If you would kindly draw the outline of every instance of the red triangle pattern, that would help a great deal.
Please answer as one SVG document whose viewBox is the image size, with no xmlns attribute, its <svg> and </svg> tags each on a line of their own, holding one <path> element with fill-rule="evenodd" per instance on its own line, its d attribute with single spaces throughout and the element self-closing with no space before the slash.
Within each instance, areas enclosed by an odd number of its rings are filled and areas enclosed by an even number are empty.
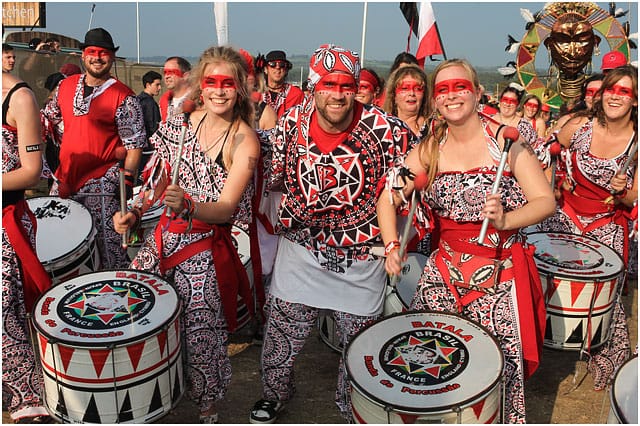
<svg viewBox="0 0 640 426">
<path fill-rule="evenodd" d="M 416 415 L 402 413 L 398 412 L 398 416 L 402 419 L 402 423 L 405 424 L 412 424 L 416 423 L 418 416 Z"/>
<path fill-rule="evenodd" d="M 157 335 L 157 338 L 160 351 L 160 354 L 163 355 L 165 354 L 167 338 L 168 337 L 168 333 L 167 331 L 163 331 Z"/>
<path fill-rule="evenodd" d="M 482 413 L 486 399 L 483 399 L 477 403 L 472 405 L 472 407 L 471 407 L 475 415 L 476 419 L 480 419 L 480 417 Z"/>
<path fill-rule="evenodd" d="M 553 296 L 557 290 L 560 284 L 560 282 L 555 280 L 547 280 L 547 293 L 546 297 L 549 301 Z"/>
<path fill-rule="evenodd" d="M 527 49 L 523 46 L 520 47 L 518 54 L 518 64 L 524 64 L 529 62 L 533 60 L 533 58 Z"/>
<path fill-rule="evenodd" d="M 141 342 L 128 346 L 127 349 L 131 363 L 133 367 L 134 371 L 137 371 L 138 365 L 145 345 L 145 341 L 141 341 Z"/>
<path fill-rule="evenodd" d="M 586 285 L 586 283 L 582 282 L 571 282 L 571 304 L 572 308 L 574 306 L 577 299 L 579 297 L 583 290 Z"/>
<path fill-rule="evenodd" d="M 90 350 L 89 353 L 93 363 L 94 369 L 96 372 L 97 377 L 100 377 L 105 363 L 108 357 L 112 350 L 104 349 L 95 350 Z"/>
<path fill-rule="evenodd" d="M 48 341 L 46 337 L 45 338 L 42 334 L 38 334 L 39 340 L 40 341 L 41 357 L 43 359 L 45 359 L 45 356 L 48 345 Z"/>
<path fill-rule="evenodd" d="M 59 344 L 58 349 L 63 366 L 63 367 L 65 374 L 67 370 L 71 359 L 75 350 L 74 348 L 61 345 L 60 346 Z"/>
</svg>

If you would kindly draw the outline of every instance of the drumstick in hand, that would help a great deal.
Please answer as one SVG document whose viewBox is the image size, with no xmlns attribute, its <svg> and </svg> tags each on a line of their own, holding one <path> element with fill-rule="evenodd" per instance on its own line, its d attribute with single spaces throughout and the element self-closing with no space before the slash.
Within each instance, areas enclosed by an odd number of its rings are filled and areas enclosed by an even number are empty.
<svg viewBox="0 0 640 426">
<path fill-rule="evenodd" d="M 171 184 L 174 185 L 178 183 L 179 169 L 184 146 L 184 142 L 186 135 L 186 131 L 188 127 L 190 114 L 195 110 L 195 103 L 191 100 L 188 99 L 183 102 L 182 107 L 184 115 L 183 120 L 176 159 L 173 165 L 172 174 Z M 171 216 L 170 209 L 167 209 L 166 214 L 167 217 Z"/>
<path fill-rule="evenodd" d="M 509 126 L 504 129 L 504 139 L 505 141 L 498 169 L 496 173 L 496 177 L 492 188 L 491 195 L 498 193 L 499 188 L 506 163 L 509 150 L 514 141 L 516 141 L 519 137 L 519 133 L 516 128 Z M 478 244 L 482 244 L 485 238 L 488 229 L 489 219 L 484 218 L 478 240 Z"/>
<path fill-rule="evenodd" d="M 630 151 L 628 158 L 616 174 L 618 175 L 622 175 L 626 174 L 627 171 L 631 164 L 631 163 L 634 159 L 636 152 L 637 154 L 638 146 L 637 141 L 635 141 Z M 618 191 L 612 190 L 611 193 L 614 196 L 622 193 L 624 191 Z"/>
<path fill-rule="evenodd" d="M 423 172 L 415 176 L 414 181 L 414 190 L 412 194 L 412 201 L 405 225 L 403 231 L 399 249 L 399 255 L 401 263 L 403 262 L 410 230 L 413 225 L 413 220 L 419 199 L 419 193 L 428 185 L 428 178 L 427 174 Z M 390 281 L 390 285 L 394 288 L 399 279 L 399 275 L 393 275 Z"/>
<path fill-rule="evenodd" d="M 126 216 L 127 210 L 127 203 L 125 181 L 125 168 L 124 164 L 126 156 L 126 147 L 120 146 L 115 149 L 115 155 L 118 160 L 119 166 L 119 181 L 120 203 L 120 208 L 122 217 Z M 122 234 L 122 248 L 127 250 L 128 242 L 128 231 Z"/>
<path fill-rule="evenodd" d="M 551 179 L 551 187 L 552 191 L 555 191 L 556 172 L 557 168 L 557 161 L 559 156 L 561 152 L 561 146 L 559 142 L 555 141 L 550 145 L 551 165 L 552 169 L 551 174 L 552 172 Z"/>
</svg>

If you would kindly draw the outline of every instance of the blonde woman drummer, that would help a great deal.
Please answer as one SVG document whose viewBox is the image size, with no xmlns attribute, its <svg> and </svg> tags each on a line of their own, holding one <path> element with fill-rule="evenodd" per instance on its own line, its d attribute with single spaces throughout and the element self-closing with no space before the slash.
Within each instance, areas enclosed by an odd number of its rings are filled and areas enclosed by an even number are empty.
<svg viewBox="0 0 640 426">
<path fill-rule="evenodd" d="M 247 231 L 252 217 L 253 176 L 260 149 L 253 123 L 253 108 L 247 84 L 246 64 L 238 52 L 228 47 L 211 47 L 203 52 L 198 65 L 192 72 L 192 94 L 200 106 L 188 119 L 183 151 L 179 165 L 179 180 L 164 189 L 164 203 L 173 211 L 170 218 L 163 214 L 154 232 L 149 236 L 131 264 L 132 268 L 159 273 L 173 281 L 182 303 L 183 339 L 186 343 L 186 374 L 187 395 L 199 405 L 199 423 L 218 423 L 216 402 L 224 398 L 231 378 L 231 364 L 227 354 L 228 332 L 234 330 L 236 323 L 238 293 L 253 313 L 252 296 L 245 270 L 231 239 L 231 224 Z M 150 140 L 156 152 L 149 162 L 151 168 L 157 161 L 175 168 L 184 114 L 180 114 L 162 124 Z M 117 231 L 122 234 L 140 220 L 141 212 L 134 209 L 123 217 L 119 213 L 114 216 Z"/>
<path fill-rule="evenodd" d="M 480 96 L 478 76 L 470 64 L 464 60 L 455 59 L 442 62 L 434 71 L 431 82 L 432 103 L 443 118 L 443 122 L 406 157 L 405 161 L 389 173 L 386 186 L 378 201 L 378 219 L 387 254 L 385 268 L 389 274 L 400 275 L 402 265 L 398 249 L 399 243 L 396 228 L 396 209 L 412 196 L 413 180 L 402 176 L 428 173 L 430 185 L 419 193 L 427 208 L 419 208 L 418 221 L 423 226 L 431 224 L 439 234 L 439 247 L 429 257 L 418 286 L 411 308 L 453 312 L 486 326 L 497 338 L 505 357 L 506 394 L 504 423 L 525 423 L 524 379 L 532 374 L 539 362 L 545 320 L 541 286 L 530 249 L 519 232 L 520 228 L 537 223 L 553 213 L 555 202 L 550 188 L 530 146 L 519 136 L 508 151 L 507 164 L 498 194 L 489 196 L 503 148 L 505 128 L 476 112 Z M 470 281 L 478 269 L 486 267 L 492 271 L 485 281 Z M 483 218 L 489 219 L 488 233 L 483 242 L 478 240 Z M 475 268 L 457 264 L 468 257 Z"/>
</svg>

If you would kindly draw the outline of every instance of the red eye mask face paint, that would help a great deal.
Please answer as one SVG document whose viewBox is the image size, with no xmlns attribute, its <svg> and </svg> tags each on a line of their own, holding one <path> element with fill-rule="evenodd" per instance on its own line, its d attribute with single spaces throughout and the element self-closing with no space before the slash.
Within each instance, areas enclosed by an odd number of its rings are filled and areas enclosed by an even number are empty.
<svg viewBox="0 0 640 426">
<path fill-rule="evenodd" d="M 616 95 L 620 97 L 624 97 L 633 98 L 633 92 L 632 88 L 616 84 L 616 85 L 613 86 L 609 88 L 604 89 L 603 93 L 609 95 L 609 96 Z"/>
<path fill-rule="evenodd" d="M 585 98 L 588 97 L 594 97 L 596 94 L 598 90 L 597 88 L 587 88 L 585 92 Z"/>
<path fill-rule="evenodd" d="M 361 92 L 373 93 L 374 91 L 374 87 L 372 84 L 362 81 L 364 82 L 360 82 L 358 91 Z"/>
<path fill-rule="evenodd" d="M 397 94 L 408 94 L 410 93 L 423 94 L 425 89 L 423 84 L 415 82 L 409 81 L 407 82 L 402 82 L 396 87 L 395 92 Z"/>
<path fill-rule="evenodd" d="M 438 101 L 444 100 L 447 96 L 454 95 L 461 96 L 468 95 L 473 93 L 473 85 L 471 81 L 464 79 L 450 79 L 441 81 L 435 85 L 433 98 Z"/>
<path fill-rule="evenodd" d="M 235 81 L 232 76 L 222 75 L 208 75 L 204 76 L 201 82 L 201 89 L 215 89 L 232 90 L 236 90 L 237 88 Z"/>
<path fill-rule="evenodd" d="M 515 106 L 517 106 L 519 102 L 518 101 L 516 98 L 504 97 L 503 95 L 500 102 L 506 105 Z"/>
<path fill-rule="evenodd" d="M 536 102 L 527 102 L 523 105 L 526 107 L 538 110 L 538 103 Z"/>
<path fill-rule="evenodd" d="M 165 69 L 163 70 L 164 76 L 169 76 L 182 77 L 184 76 L 183 72 L 179 69 Z"/>
<path fill-rule="evenodd" d="M 85 56 L 89 56 L 98 58 L 107 57 L 105 58 L 109 58 L 114 54 L 110 50 L 98 47 L 88 47 L 84 49 L 84 52 Z"/>
<path fill-rule="evenodd" d="M 318 93 L 326 93 L 333 92 L 342 93 L 345 95 L 355 95 L 356 91 L 356 85 L 354 77 L 351 75 L 340 73 L 332 73 L 322 78 L 316 85 L 315 92 Z"/>
</svg>

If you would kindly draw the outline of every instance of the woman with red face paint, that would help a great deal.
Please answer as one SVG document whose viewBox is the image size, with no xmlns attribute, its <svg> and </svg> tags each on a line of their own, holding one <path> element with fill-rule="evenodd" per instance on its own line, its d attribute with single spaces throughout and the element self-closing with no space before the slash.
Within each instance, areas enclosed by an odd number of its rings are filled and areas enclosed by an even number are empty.
<svg viewBox="0 0 640 426">
<path fill-rule="evenodd" d="M 383 108 L 386 112 L 399 118 L 409 126 L 415 135 L 421 138 L 426 135 L 428 128 L 428 124 L 431 113 L 429 98 L 427 90 L 428 83 L 426 74 L 419 66 L 410 64 L 399 68 L 391 74 L 386 85 L 386 92 Z"/>
<path fill-rule="evenodd" d="M 378 105 L 377 101 L 382 90 L 383 84 L 382 80 L 374 70 L 369 68 L 362 68 L 360 76 L 360 80 L 357 93 L 356 94 L 356 100 L 364 104 L 371 104 Z"/>
<path fill-rule="evenodd" d="M 592 110 L 577 114 L 557 134 L 558 141 L 567 150 L 564 157 L 567 168 L 567 183 L 561 190 L 561 195 L 555 215 L 538 225 L 540 231 L 565 232 L 591 237 L 615 250 L 624 260 L 625 267 L 628 263 L 629 235 L 628 220 L 637 197 L 637 158 L 633 158 L 626 172 L 620 173 L 621 167 L 629 158 L 633 145 L 637 143 L 637 70 L 630 66 L 623 66 L 610 71 L 604 79 Z M 622 302 L 617 297 L 610 326 L 614 330 L 608 342 L 592 353 L 588 361 L 588 368 L 593 377 L 596 390 L 604 389 L 618 368 L 630 355 L 629 337 Z"/>
<path fill-rule="evenodd" d="M 539 137 L 544 137 L 546 130 L 546 125 L 544 121 L 540 116 L 541 106 L 541 101 L 536 95 L 532 94 L 526 94 L 522 101 L 523 118 L 528 121 L 536 132 Z"/>
<path fill-rule="evenodd" d="M 507 163 L 498 194 L 483 196 L 491 193 L 505 144 L 505 136 L 516 131 L 499 124 L 477 111 L 481 95 L 477 73 L 466 60 L 453 59 L 440 63 L 431 77 L 432 104 L 443 119 L 432 132 L 400 162 L 388 175 L 385 189 L 378 200 L 378 218 L 384 245 L 390 248 L 385 263 L 386 272 L 396 275 L 401 273 L 402 264 L 397 247 L 396 209 L 407 204 L 414 190 L 412 177 L 427 173 L 429 184 L 420 191 L 415 223 L 422 230 L 432 230 L 439 235 L 438 246 L 427 261 L 411 305 L 412 309 L 445 311 L 460 314 L 487 327 L 497 337 L 505 358 L 503 374 L 505 381 L 504 418 L 497 420 L 507 423 L 525 423 L 524 382 L 537 368 L 541 351 L 545 318 L 541 284 L 533 259 L 533 248 L 528 246 L 519 229 L 539 222 L 552 214 L 555 205 L 553 195 L 535 156 L 527 142 L 519 137 L 508 150 Z M 484 218 L 489 220 L 489 230 L 483 242 L 478 238 Z M 488 272 L 480 281 L 476 272 L 482 268 Z"/>
<path fill-rule="evenodd" d="M 492 117 L 497 121 L 503 124 L 517 128 L 522 137 L 533 147 L 538 146 L 538 134 L 529 121 L 517 113 L 522 97 L 522 92 L 511 86 L 507 86 L 502 91 L 499 97 L 499 112 Z"/>
<path fill-rule="evenodd" d="M 179 167 L 178 182 L 165 187 L 154 182 L 155 193 L 163 196 L 165 205 L 171 210 L 170 218 L 163 214 L 153 234 L 149 236 L 133 261 L 130 267 L 162 274 L 173 282 L 182 302 L 182 336 L 186 349 L 186 369 L 187 395 L 199 405 L 201 423 L 215 423 L 218 419 L 215 402 L 224 398 L 231 376 L 231 365 L 227 354 L 228 332 L 236 328 L 238 293 L 252 313 L 253 300 L 247 276 L 231 239 L 231 225 L 247 230 L 252 219 L 253 176 L 260 150 L 255 131 L 249 123 L 253 123 L 253 107 L 248 88 L 246 67 L 239 53 L 228 47 L 213 47 L 204 51 L 192 74 L 191 93 L 199 108 L 189 116 L 182 114 L 161 125 L 150 141 L 157 149 L 146 170 L 151 180 L 155 174 L 150 171 L 165 170 L 168 177 L 170 168 Z M 138 225 L 145 206 L 154 204 L 136 200 L 134 208 L 123 217 L 119 213 L 114 216 L 117 232 L 122 233 Z M 187 124 L 182 155 L 178 160 L 183 121 Z M 144 183 L 141 194 L 150 186 Z"/>
</svg>

